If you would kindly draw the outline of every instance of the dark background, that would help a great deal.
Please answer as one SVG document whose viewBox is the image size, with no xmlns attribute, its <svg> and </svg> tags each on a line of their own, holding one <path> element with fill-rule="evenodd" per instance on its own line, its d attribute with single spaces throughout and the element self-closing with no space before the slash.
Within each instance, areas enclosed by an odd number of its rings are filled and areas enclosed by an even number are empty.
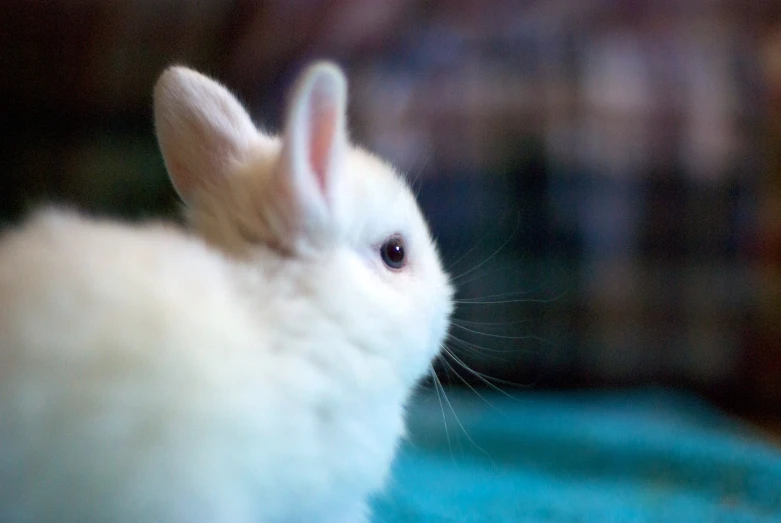
<svg viewBox="0 0 781 523">
<path fill-rule="evenodd" d="M 178 206 L 156 147 L 151 116 L 151 90 L 158 73 L 171 62 L 186 63 L 218 78 L 234 90 L 266 128 L 278 129 L 286 88 L 303 65 L 313 58 L 331 58 L 346 68 L 351 84 L 350 120 L 354 139 L 391 160 L 412 179 L 459 288 L 461 302 L 449 347 L 476 372 L 534 389 L 647 385 L 684 387 L 698 392 L 725 407 L 767 420 L 781 416 L 781 2 L 754 0 L 640 1 L 577 0 L 412 2 L 408 1 L 226 1 L 130 0 L 25 1 L 3 1 L 0 19 L 0 222 L 14 222 L 41 200 L 71 202 L 97 213 L 131 217 L 175 215 Z M 452 358 L 438 366 L 443 379 L 486 385 Z"/>
</svg>

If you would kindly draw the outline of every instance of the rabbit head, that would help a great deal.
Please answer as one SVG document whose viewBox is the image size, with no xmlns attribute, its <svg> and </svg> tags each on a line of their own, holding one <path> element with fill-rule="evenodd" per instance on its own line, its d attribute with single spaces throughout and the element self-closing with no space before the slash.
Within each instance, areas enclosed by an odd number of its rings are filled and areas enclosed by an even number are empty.
<svg viewBox="0 0 781 523">
<path fill-rule="evenodd" d="M 391 361 L 397 374 L 410 384 L 425 372 L 444 339 L 452 306 L 452 291 L 425 221 L 406 182 L 389 164 L 350 143 L 346 126 L 347 82 L 339 67 L 329 63 L 317 63 L 303 72 L 292 91 L 281 136 L 272 136 L 259 131 L 244 108 L 225 87 L 198 73 L 178 65 L 165 71 L 155 88 L 155 118 L 159 142 L 172 182 L 184 202 L 189 223 L 209 244 L 227 255 L 276 278 L 291 278 L 292 292 L 308 296 L 361 349 Z"/>
</svg>

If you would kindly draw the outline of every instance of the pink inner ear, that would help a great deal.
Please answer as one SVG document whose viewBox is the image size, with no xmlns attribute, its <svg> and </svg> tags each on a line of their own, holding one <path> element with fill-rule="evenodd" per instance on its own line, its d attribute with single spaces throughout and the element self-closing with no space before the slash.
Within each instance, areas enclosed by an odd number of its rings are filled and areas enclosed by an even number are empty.
<svg viewBox="0 0 781 523">
<path fill-rule="evenodd" d="M 315 89 L 310 100 L 310 134 L 309 138 L 310 146 L 309 150 L 310 154 L 309 161 L 317 179 L 320 190 L 325 194 L 328 173 L 337 125 L 337 114 L 336 107 L 320 89 Z"/>
</svg>

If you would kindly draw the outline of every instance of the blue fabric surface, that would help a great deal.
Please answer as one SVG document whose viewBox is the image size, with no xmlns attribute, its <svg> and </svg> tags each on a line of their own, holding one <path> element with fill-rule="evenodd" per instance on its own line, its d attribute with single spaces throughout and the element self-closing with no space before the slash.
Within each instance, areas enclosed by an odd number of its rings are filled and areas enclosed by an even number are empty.
<svg viewBox="0 0 781 523">
<path fill-rule="evenodd" d="M 386 493 L 374 502 L 374 523 L 424 522 L 781 522 L 781 450 L 693 397 L 660 391 L 562 394 L 524 393 L 512 399 L 494 393 L 481 399 L 471 392 L 453 390 L 447 395 L 460 421 L 455 420 L 446 402 L 447 433 L 441 405 L 432 391 L 415 399 L 409 411 L 410 439 L 402 448 Z"/>
</svg>

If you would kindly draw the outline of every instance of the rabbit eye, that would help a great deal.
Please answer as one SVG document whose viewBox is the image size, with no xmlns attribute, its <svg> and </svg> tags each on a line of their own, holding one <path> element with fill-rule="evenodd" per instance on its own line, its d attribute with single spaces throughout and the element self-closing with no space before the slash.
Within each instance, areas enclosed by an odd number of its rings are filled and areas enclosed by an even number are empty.
<svg viewBox="0 0 781 523">
<path fill-rule="evenodd" d="M 405 263 L 405 249 L 403 240 L 399 237 L 394 237 L 384 242 L 380 249 L 380 252 L 382 259 L 386 266 L 392 269 L 401 269 Z"/>
</svg>

